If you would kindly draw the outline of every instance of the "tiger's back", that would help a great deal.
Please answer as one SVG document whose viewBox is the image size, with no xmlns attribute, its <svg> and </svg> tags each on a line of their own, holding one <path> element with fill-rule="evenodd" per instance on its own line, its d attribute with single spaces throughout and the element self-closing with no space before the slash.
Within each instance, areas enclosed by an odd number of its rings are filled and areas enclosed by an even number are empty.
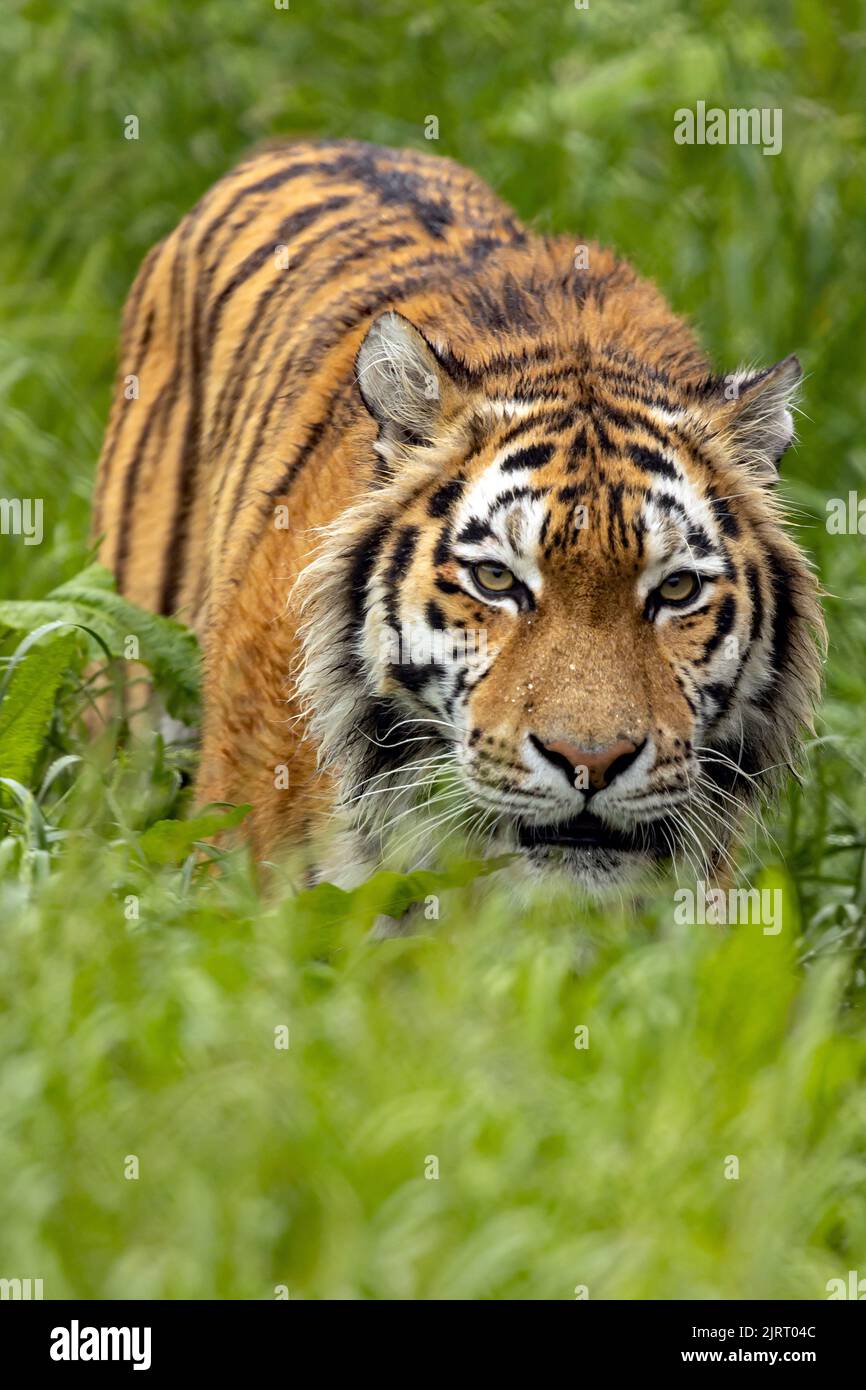
<svg viewBox="0 0 866 1390">
<path fill-rule="evenodd" d="M 143 607 L 180 616 L 203 635 L 209 598 L 219 607 L 226 586 L 253 548 L 279 499 L 293 492 L 293 511 L 324 522 L 358 482 L 335 471 L 325 480 L 317 460 L 328 459 L 334 439 L 356 424 L 373 431 L 353 388 L 352 362 L 367 325 L 385 305 L 410 302 L 432 324 L 447 316 L 447 286 L 454 275 L 476 271 L 496 248 L 524 245 L 526 234 L 510 212 L 478 178 L 453 163 L 416 152 L 381 149 L 353 142 L 308 143 L 262 151 L 217 184 L 144 262 L 126 306 L 116 392 L 98 478 L 93 530 L 105 536 L 100 557 L 114 571 L 120 588 Z"/>
</svg>

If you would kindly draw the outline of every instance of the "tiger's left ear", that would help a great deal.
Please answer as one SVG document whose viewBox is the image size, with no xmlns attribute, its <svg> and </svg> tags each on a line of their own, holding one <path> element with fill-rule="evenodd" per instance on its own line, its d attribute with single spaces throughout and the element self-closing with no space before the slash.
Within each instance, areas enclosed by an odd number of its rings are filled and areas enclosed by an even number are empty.
<svg viewBox="0 0 866 1390">
<path fill-rule="evenodd" d="M 417 327 L 396 311 L 389 311 L 374 320 L 359 348 L 355 363 L 356 376 L 363 403 L 380 426 L 380 444 L 386 447 L 397 445 L 428 445 L 435 442 L 441 426 L 458 404 L 458 389 L 432 346 Z"/>
<path fill-rule="evenodd" d="M 734 459 L 749 468 L 762 482 L 773 483 L 777 480 L 781 458 L 793 440 L 795 431 L 792 410 L 803 373 L 798 357 L 791 355 L 772 367 L 758 372 L 744 370 L 714 380 L 703 393 L 703 410 L 709 410 L 711 428 L 722 440 Z"/>
</svg>

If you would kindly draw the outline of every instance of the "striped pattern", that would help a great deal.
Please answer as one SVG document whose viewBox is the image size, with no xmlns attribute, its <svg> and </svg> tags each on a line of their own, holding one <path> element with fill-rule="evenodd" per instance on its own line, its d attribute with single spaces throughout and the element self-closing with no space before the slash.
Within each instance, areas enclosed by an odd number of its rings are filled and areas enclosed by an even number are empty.
<svg viewBox="0 0 866 1390">
<path fill-rule="evenodd" d="M 306 142 L 259 152 L 215 186 L 144 262 L 125 309 L 118 382 L 97 481 L 93 528 L 122 591 L 144 606 L 179 615 L 199 633 L 205 651 L 206 699 L 200 797 L 252 801 L 251 836 L 259 853 L 306 834 L 343 805 L 352 847 L 338 852 L 360 867 L 381 855 L 383 815 L 402 803 L 401 769 L 420 756 L 450 760 L 472 805 L 493 813 L 497 847 L 520 844 L 519 826 L 564 823 L 587 808 L 538 747 L 567 736 L 593 749 L 626 737 L 643 750 L 614 796 L 596 795 L 592 813 L 616 829 L 616 849 L 565 853 L 585 887 L 618 874 L 625 862 L 677 848 L 678 828 L 667 809 L 689 800 L 698 776 L 719 793 L 720 816 L 702 825 L 726 844 L 731 835 L 730 797 L 746 804 L 770 767 L 790 761 L 818 691 L 816 581 L 784 529 L 768 478 L 788 437 L 774 372 L 743 379 L 742 400 L 729 402 L 689 329 L 627 264 L 591 245 L 588 269 L 575 269 L 575 241 L 533 236 L 476 176 L 442 158 L 348 142 Z M 384 660 L 387 633 L 407 628 L 422 634 L 484 632 L 484 660 L 441 654 L 429 662 Z M 434 379 L 434 406 L 419 397 L 417 419 L 374 418 L 383 355 L 404 398 L 415 371 Z M 657 592 L 672 565 L 698 575 L 701 590 L 681 613 L 666 607 Z M 471 566 L 486 559 L 508 567 L 520 585 L 503 601 L 478 592 Z M 384 322 L 380 354 L 359 387 L 355 359 Z M 289 791 L 275 787 L 274 768 L 288 768 Z M 394 735 L 414 719 L 417 743 Z M 127 378 L 138 379 L 139 399 L 127 399 Z M 362 798 L 378 784 L 394 795 Z"/>
</svg>

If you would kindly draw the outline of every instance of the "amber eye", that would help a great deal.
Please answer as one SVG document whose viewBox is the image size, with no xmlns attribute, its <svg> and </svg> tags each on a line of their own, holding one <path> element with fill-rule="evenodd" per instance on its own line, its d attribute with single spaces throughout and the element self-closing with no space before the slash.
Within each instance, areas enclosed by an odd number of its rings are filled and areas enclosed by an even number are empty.
<svg viewBox="0 0 866 1390">
<path fill-rule="evenodd" d="M 511 571 L 505 567 L 494 563 L 480 563 L 472 566 L 472 574 L 475 581 L 481 589 L 494 594 L 502 594 L 511 591 L 518 585 L 518 581 Z"/>
<path fill-rule="evenodd" d="M 695 573 L 688 571 L 681 571 L 668 576 L 659 587 L 657 591 L 659 598 L 666 603 L 675 604 L 682 604 L 695 597 L 700 587 L 699 577 Z"/>
</svg>

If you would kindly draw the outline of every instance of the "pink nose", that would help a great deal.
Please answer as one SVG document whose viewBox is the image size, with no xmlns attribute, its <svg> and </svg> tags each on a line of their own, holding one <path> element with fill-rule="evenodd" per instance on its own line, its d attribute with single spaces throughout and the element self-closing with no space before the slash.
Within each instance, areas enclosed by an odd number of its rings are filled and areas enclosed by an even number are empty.
<svg viewBox="0 0 866 1390">
<path fill-rule="evenodd" d="M 593 750 L 583 749 L 564 739 L 538 745 L 540 749 L 558 764 L 562 759 L 569 765 L 576 785 L 581 785 L 580 770 L 585 769 L 582 780 L 593 791 L 600 791 L 606 787 L 634 761 L 641 749 L 631 740 L 623 738 L 601 749 Z"/>
</svg>

